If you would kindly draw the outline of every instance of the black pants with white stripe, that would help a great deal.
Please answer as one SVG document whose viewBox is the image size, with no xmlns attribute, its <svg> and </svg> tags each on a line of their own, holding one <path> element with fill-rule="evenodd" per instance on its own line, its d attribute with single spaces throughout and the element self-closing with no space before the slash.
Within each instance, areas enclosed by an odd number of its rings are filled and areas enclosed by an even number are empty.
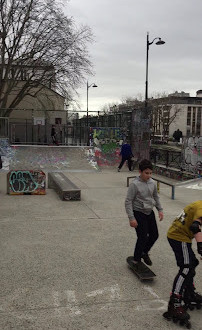
<svg viewBox="0 0 202 330">
<path fill-rule="evenodd" d="M 192 290 L 193 288 L 193 279 L 195 275 L 195 269 L 199 262 L 194 253 L 192 249 L 192 245 L 193 244 L 184 242 L 178 241 L 168 238 L 169 243 L 174 252 L 177 264 L 180 269 L 177 275 L 174 280 L 173 285 L 172 293 L 182 295 L 184 290 L 184 289 L 188 289 Z"/>
</svg>

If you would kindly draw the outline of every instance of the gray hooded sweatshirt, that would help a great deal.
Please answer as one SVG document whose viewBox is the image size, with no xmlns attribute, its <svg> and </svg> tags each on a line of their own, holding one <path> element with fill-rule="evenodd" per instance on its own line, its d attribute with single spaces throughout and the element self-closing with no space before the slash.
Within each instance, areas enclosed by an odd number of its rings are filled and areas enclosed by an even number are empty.
<svg viewBox="0 0 202 330">
<path fill-rule="evenodd" d="M 158 194 L 156 185 L 154 180 L 150 178 L 148 181 L 143 181 L 140 177 L 136 177 L 130 185 L 128 189 L 127 196 L 125 200 L 125 207 L 129 220 L 131 220 L 135 219 L 135 218 L 133 210 L 139 211 L 147 215 L 149 215 L 152 211 L 154 206 L 156 207 L 158 211 L 162 211 L 163 209 L 160 202 Z"/>
</svg>

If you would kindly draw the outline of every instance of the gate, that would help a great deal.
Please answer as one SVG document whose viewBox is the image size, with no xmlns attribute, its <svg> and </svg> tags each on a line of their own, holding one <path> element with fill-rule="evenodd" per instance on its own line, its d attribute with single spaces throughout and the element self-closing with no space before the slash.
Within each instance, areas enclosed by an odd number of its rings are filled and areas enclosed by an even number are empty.
<svg viewBox="0 0 202 330">
<path fill-rule="evenodd" d="M 9 118 L 5 117 L 0 117 L 0 137 L 3 138 L 8 138 L 9 136 Z"/>
</svg>

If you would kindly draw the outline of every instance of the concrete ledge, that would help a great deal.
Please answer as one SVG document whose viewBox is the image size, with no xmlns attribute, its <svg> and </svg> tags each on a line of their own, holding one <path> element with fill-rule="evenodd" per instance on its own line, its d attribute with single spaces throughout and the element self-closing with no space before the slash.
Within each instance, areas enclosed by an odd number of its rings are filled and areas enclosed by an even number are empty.
<svg viewBox="0 0 202 330">
<path fill-rule="evenodd" d="M 169 167 L 167 167 L 164 165 L 158 164 L 154 164 L 153 162 L 153 174 L 159 175 L 172 179 L 179 181 L 185 181 L 196 178 L 197 176 L 197 174 L 187 172 L 180 169 L 173 168 Z"/>
<path fill-rule="evenodd" d="M 81 200 L 81 190 L 71 181 L 62 173 L 58 172 L 49 172 L 48 175 L 48 187 L 54 189 L 58 194 L 62 200 L 67 201 L 74 201 Z"/>
</svg>

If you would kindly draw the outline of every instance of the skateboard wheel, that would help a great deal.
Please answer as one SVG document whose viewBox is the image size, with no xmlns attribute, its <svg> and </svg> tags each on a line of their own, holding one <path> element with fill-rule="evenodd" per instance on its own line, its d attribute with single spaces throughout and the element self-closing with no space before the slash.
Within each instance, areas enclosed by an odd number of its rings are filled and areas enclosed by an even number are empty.
<svg viewBox="0 0 202 330">
<path fill-rule="evenodd" d="M 168 312 L 164 312 L 166 313 L 163 313 L 163 317 L 167 319 L 169 322 L 171 319 L 171 317 Z"/>
<path fill-rule="evenodd" d="M 187 330 L 188 329 L 191 329 L 191 323 L 188 321 L 186 325 Z"/>
</svg>

